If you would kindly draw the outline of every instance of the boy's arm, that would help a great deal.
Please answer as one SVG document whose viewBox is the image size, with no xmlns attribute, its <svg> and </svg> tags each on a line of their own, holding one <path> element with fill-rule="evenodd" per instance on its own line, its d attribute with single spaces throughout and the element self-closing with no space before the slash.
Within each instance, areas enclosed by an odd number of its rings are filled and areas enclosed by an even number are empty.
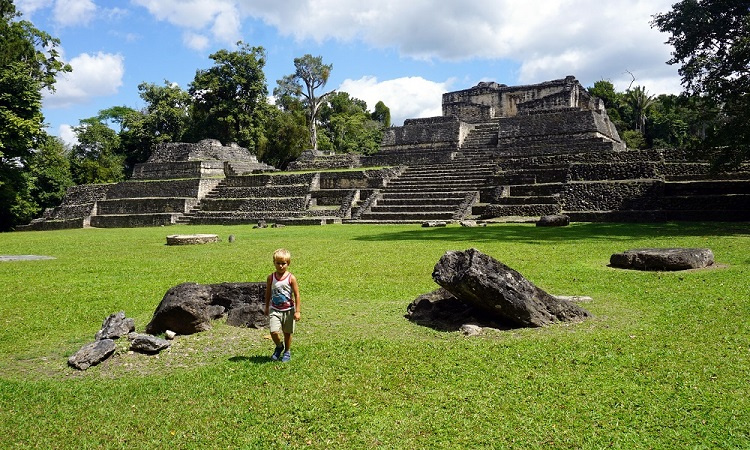
<svg viewBox="0 0 750 450">
<path fill-rule="evenodd" d="M 273 275 L 269 275 L 267 279 L 267 282 L 265 294 L 265 315 L 269 315 L 270 302 L 271 294 L 271 276 Z"/>
<path fill-rule="evenodd" d="M 301 299 L 299 291 L 299 288 L 296 277 L 292 275 L 290 279 L 290 284 L 293 290 L 295 302 L 295 311 L 294 316 L 295 320 L 300 320 L 301 303 Z"/>
</svg>

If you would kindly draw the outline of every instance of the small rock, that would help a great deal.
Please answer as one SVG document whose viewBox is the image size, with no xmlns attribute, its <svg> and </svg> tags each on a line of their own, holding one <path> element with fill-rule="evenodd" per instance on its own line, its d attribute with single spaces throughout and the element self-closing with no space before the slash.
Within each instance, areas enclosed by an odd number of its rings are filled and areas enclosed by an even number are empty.
<svg viewBox="0 0 750 450">
<path fill-rule="evenodd" d="M 568 226 L 570 223 L 570 216 L 559 214 L 561 215 L 547 215 L 540 217 L 539 221 L 536 222 L 536 226 L 541 227 L 545 226 L 548 227 L 553 227 Z"/>
<path fill-rule="evenodd" d="M 105 339 L 117 339 L 127 334 L 135 329 L 134 319 L 125 317 L 125 313 L 122 311 L 112 314 L 105 319 L 100 330 L 96 333 L 95 338 L 96 340 Z"/>
<path fill-rule="evenodd" d="M 166 329 L 165 334 L 166 339 L 170 340 L 174 340 L 176 338 L 177 334 L 177 333 L 171 330 L 167 330 Z"/>
<path fill-rule="evenodd" d="M 427 221 L 422 223 L 422 227 L 432 228 L 433 227 L 444 227 L 448 224 L 444 221 Z"/>
<path fill-rule="evenodd" d="M 168 341 L 149 334 L 137 334 L 131 342 L 130 350 L 136 351 L 136 352 L 152 354 L 157 353 L 169 347 L 172 344 Z"/>
<path fill-rule="evenodd" d="M 459 331 L 463 333 L 466 336 L 475 336 L 481 334 L 482 329 L 480 326 L 473 324 L 465 324 L 461 326 Z"/>
</svg>

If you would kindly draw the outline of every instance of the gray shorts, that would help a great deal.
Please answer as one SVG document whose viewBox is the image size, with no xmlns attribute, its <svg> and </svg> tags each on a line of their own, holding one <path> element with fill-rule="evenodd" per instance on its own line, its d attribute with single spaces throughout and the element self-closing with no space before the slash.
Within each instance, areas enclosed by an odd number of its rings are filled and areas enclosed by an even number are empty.
<svg viewBox="0 0 750 450">
<path fill-rule="evenodd" d="M 278 311 L 271 308 L 269 316 L 269 325 L 271 333 L 283 331 L 284 333 L 293 334 L 295 329 L 295 325 L 294 314 L 295 310 L 291 309 L 286 311 Z"/>
</svg>

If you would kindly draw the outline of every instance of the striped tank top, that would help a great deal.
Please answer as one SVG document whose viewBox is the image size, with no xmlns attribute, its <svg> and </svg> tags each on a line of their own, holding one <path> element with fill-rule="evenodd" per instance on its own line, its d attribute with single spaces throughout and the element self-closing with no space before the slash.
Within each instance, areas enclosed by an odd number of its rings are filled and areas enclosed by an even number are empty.
<svg viewBox="0 0 750 450">
<path fill-rule="evenodd" d="M 275 271 L 272 275 L 271 292 L 271 306 L 274 310 L 281 311 L 287 311 L 294 308 L 294 304 L 292 299 L 293 295 L 293 291 L 290 283 L 291 273 L 287 272 L 283 278 L 279 280 Z"/>
</svg>

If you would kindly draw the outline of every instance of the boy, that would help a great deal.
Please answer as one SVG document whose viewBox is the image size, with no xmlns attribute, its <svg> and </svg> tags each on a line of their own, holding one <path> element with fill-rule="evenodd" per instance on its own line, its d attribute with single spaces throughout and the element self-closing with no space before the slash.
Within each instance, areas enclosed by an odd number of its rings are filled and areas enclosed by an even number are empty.
<svg viewBox="0 0 750 450">
<path fill-rule="evenodd" d="M 300 313 L 301 301 L 296 277 L 288 269 L 291 258 L 290 252 L 284 248 L 275 250 L 273 257 L 275 271 L 268 276 L 265 298 L 265 314 L 269 316 L 270 333 L 276 347 L 271 359 L 277 361 L 280 357 L 282 362 L 288 362 L 291 358 L 290 348 L 296 321 L 300 320 Z M 283 332 L 283 344 L 281 337 L 280 332 Z"/>
</svg>

